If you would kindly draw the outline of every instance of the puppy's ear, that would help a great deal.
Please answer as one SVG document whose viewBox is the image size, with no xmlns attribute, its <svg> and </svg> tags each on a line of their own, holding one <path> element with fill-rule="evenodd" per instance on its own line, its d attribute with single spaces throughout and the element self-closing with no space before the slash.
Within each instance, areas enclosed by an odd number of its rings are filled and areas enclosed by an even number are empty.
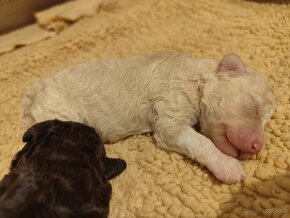
<svg viewBox="0 0 290 218">
<path fill-rule="evenodd" d="M 31 154 L 35 149 L 35 144 L 31 143 L 28 143 L 14 156 L 10 166 L 10 171 L 14 169 L 17 165 L 20 160 L 25 156 L 27 156 Z"/>
<path fill-rule="evenodd" d="M 54 134 L 57 133 L 57 129 L 58 125 L 57 125 L 59 121 L 57 120 L 48 120 L 50 121 L 46 121 L 39 123 L 38 123 L 28 129 L 24 134 L 22 138 L 22 141 L 28 143 L 38 144 L 40 143 L 49 137 L 49 136 Z"/>
<path fill-rule="evenodd" d="M 34 134 L 33 135 L 34 130 L 33 132 L 33 127 L 32 127 L 28 129 L 24 134 L 22 138 L 22 142 L 31 143 L 33 142 L 33 138 Z"/>
<path fill-rule="evenodd" d="M 113 158 L 104 157 L 103 161 L 104 161 L 103 169 L 102 169 L 104 176 L 106 180 L 109 180 L 117 176 L 123 172 L 126 169 L 127 165 L 125 161 L 121 159 Z"/>
<path fill-rule="evenodd" d="M 18 164 L 18 163 L 23 157 L 28 155 L 32 153 L 35 148 L 35 144 L 33 143 L 34 135 L 35 126 L 29 128 L 24 134 L 21 141 L 26 142 L 26 143 L 22 149 L 17 153 L 16 154 L 13 159 L 10 166 L 10 171 L 14 169 Z"/>
<path fill-rule="evenodd" d="M 46 140 L 48 134 L 51 134 L 56 131 L 53 128 L 55 121 L 44 121 L 44 122 L 36 124 L 28 129 L 24 134 L 22 138 L 22 141 L 26 143 L 24 147 L 15 155 L 12 161 L 10 166 L 10 170 L 12 170 L 16 167 L 18 163 L 23 157 L 24 156 L 26 156 L 30 155 L 41 142 Z"/>
<path fill-rule="evenodd" d="M 226 74 L 232 77 L 236 77 L 241 76 L 246 73 L 246 68 L 245 66 L 240 59 L 238 55 L 231 53 L 233 54 L 227 54 L 220 62 L 218 67 L 217 72 L 220 73 Z"/>
</svg>

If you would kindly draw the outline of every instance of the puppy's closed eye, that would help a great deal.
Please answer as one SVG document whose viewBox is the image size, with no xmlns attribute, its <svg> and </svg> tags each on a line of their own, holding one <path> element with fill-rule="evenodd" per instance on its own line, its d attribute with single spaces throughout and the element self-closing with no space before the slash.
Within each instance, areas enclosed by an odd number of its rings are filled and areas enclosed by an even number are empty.
<svg viewBox="0 0 290 218">
<path fill-rule="evenodd" d="M 123 172 L 126 169 L 127 165 L 125 161 L 121 159 L 113 158 L 104 157 L 103 160 L 103 162 L 102 171 L 106 180 L 109 180 L 117 176 Z"/>
</svg>

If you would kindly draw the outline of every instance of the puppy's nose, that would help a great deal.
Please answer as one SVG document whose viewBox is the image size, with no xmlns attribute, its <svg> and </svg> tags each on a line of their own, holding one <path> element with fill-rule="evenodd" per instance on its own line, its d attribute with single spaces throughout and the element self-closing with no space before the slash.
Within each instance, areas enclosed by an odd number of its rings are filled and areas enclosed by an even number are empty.
<svg viewBox="0 0 290 218">
<path fill-rule="evenodd" d="M 251 148 L 254 153 L 258 153 L 256 152 L 260 151 L 261 147 L 261 144 L 257 142 L 255 142 L 253 143 Z"/>
</svg>

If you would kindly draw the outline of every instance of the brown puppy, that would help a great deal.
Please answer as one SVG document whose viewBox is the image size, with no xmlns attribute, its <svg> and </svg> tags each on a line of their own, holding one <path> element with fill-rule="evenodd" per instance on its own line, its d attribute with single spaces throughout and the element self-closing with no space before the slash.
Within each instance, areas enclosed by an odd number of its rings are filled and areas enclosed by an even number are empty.
<svg viewBox="0 0 290 218">
<path fill-rule="evenodd" d="M 0 184 L 0 218 L 49 218 L 55 217 L 64 218 L 83 218 L 107 217 L 109 212 L 109 203 L 112 191 L 111 186 L 108 180 L 120 174 L 126 167 L 126 162 L 120 159 L 108 158 L 101 140 L 93 128 L 87 126 L 82 124 L 71 122 L 64 122 L 56 120 L 50 120 L 35 125 L 26 131 L 22 139 L 26 144 L 21 151 L 17 153 L 11 164 L 11 172 L 4 177 Z"/>
<path fill-rule="evenodd" d="M 164 52 L 152 55 L 111 60 L 95 61 L 78 65 L 37 82 L 28 93 L 23 102 L 23 117 L 25 125 L 29 126 L 36 122 L 53 118 L 64 120 L 71 120 L 87 124 L 97 129 L 104 141 L 116 141 L 129 135 L 153 132 L 158 146 L 164 149 L 181 153 L 205 165 L 220 180 L 227 183 L 239 182 L 244 177 L 244 172 L 240 163 L 237 159 L 246 159 L 259 152 L 265 142 L 264 133 L 264 125 L 270 118 L 274 110 L 274 96 L 271 88 L 264 77 L 253 72 L 250 68 L 243 64 L 238 56 L 234 54 L 227 55 L 219 62 L 203 59 L 194 58 L 170 52 Z M 200 123 L 200 132 L 195 131 L 191 126 Z"/>
</svg>

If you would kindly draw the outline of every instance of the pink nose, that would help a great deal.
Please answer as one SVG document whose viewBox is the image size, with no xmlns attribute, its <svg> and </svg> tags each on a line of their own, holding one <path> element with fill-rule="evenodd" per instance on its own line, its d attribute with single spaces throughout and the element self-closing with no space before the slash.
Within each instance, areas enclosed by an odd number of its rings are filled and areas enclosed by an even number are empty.
<svg viewBox="0 0 290 218">
<path fill-rule="evenodd" d="M 255 153 L 258 152 L 261 148 L 261 144 L 260 144 L 256 142 L 254 142 L 251 148 L 253 149 L 251 150 Z"/>
</svg>

